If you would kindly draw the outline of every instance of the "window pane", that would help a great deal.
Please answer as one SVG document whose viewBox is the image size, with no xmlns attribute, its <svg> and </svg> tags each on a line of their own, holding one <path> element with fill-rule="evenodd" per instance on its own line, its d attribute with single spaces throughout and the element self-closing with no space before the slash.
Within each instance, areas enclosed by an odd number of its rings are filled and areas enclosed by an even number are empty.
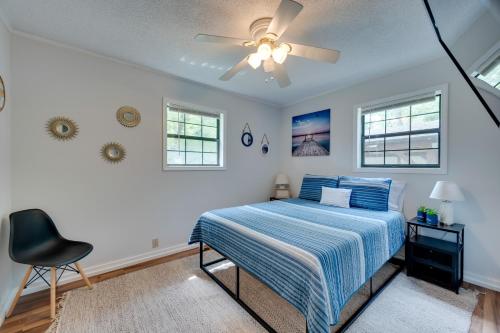
<svg viewBox="0 0 500 333">
<path fill-rule="evenodd" d="M 408 150 L 409 146 L 409 136 L 405 135 L 407 136 L 386 137 L 386 150 Z"/>
<path fill-rule="evenodd" d="M 197 152 L 202 152 L 202 141 L 200 140 L 193 140 L 187 139 L 186 142 L 186 151 Z"/>
<path fill-rule="evenodd" d="M 203 125 L 216 127 L 217 125 L 217 118 L 212 117 L 208 117 L 204 116 L 202 118 L 202 123 Z"/>
<path fill-rule="evenodd" d="M 409 164 L 409 154 L 407 150 L 403 151 L 386 151 L 385 160 L 385 164 L 393 165 L 408 164 Z"/>
<path fill-rule="evenodd" d="M 409 105 L 407 106 L 389 109 L 387 111 L 387 116 L 386 114 L 387 119 L 390 119 L 404 117 L 409 117 L 410 115 L 410 107 Z"/>
<path fill-rule="evenodd" d="M 168 134 L 183 135 L 184 133 L 184 124 L 182 123 L 170 121 L 167 121 L 167 132 Z"/>
<path fill-rule="evenodd" d="M 378 138 L 374 139 L 365 139 L 364 146 L 364 150 L 367 151 L 383 151 L 384 149 L 384 138 Z"/>
<path fill-rule="evenodd" d="M 382 152 L 365 152 L 364 159 L 365 157 L 364 163 L 367 165 L 383 165 L 384 163 L 384 153 Z"/>
<path fill-rule="evenodd" d="M 192 136 L 201 137 L 201 126 L 199 125 L 195 125 L 186 123 L 186 135 L 188 136 Z"/>
<path fill-rule="evenodd" d="M 500 56 L 499 56 L 479 74 L 475 77 L 484 81 L 491 86 L 496 88 L 500 90 Z"/>
<path fill-rule="evenodd" d="M 209 127 L 203 126 L 203 137 L 208 138 L 217 138 L 217 128 L 215 127 Z"/>
<path fill-rule="evenodd" d="M 412 149 L 433 148 L 438 148 L 439 146 L 439 138 L 438 133 L 432 133 L 428 134 L 425 134 L 411 135 L 411 147 Z"/>
<path fill-rule="evenodd" d="M 201 117 L 200 115 L 196 115 L 187 113 L 185 115 L 185 119 L 186 123 L 197 124 L 201 124 Z"/>
<path fill-rule="evenodd" d="M 385 111 L 383 110 L 381 111 L 380 111 L 368 113 L 365 116 L 365 122 L 370 122 L 381 121 L 385 120 Z"/>
<path fill-rule="evenodd" d="M 218 157 L 216 153 L 204 153 L 203 156 L 203 164 L 210 164 L 214 165 L 218 164 Z"/>
<path fill-rule="evenodd" d="M 167 111 L 167 120 L 174 121 L 179 121 L 179 112 L 171 111 L 169 111 L 171 110 Z"/>
<path fill-rule="evenodd" d="M 175 121 L 184 122 L 185 114 L 181 112 L 173 111 L 168 110 L 167 113 L 167 119 L 171 121 Z"/>
<path fill-rule="evenodd" d="M 395 119 L 391 120 L 387 120 L 387 126 L 386 133 L 393 133 L 409 131 L 410 129 L 410 120 L 409 116 L 404 118 Z"/>
<path fill-rule="evenodd" d="M 203 141 L 203 151 L 206 152 L 217 152 L 218 147 L 218 143 L 213 141 Z"/>
<path fill-rule="evenodd" d="M 438 112 L 440 111 L 440 99 L 437 95 L 434 99 L 429 101 L 413 104 L 411 108 L 411 114 L 412 116 L 416 115 L 429 113 Z"/>
<path fill-rule="evenodd" d="M 379 122 L 365 123 L 365 136 L 376 135 L 385 133 L 385 121 L 381 121 Z"/>
<path fill-rule="evenodd" d="M 202 163 L 202 153 L 198 153 L 186 152 L 186 164 L 189 165 L 201 165 Z"/>
<path fill-rule="evenodd" d="M 439 113 L 431 113 L 433 114 L 429 114 L 417 116 L 413 116 L 411 119 L 411 125 L 412 131 L 419 130 L 428 129 L 439 128 Z"/>
<path fill-rule="evenodd" d="M 436 149 L 429 150 L 411 150 L 410 152 L 411 160 L 411 164 L 414 165 L 437 165 L 439 162 L 439 151 L 440 150 Z"/>
<path fill-rule="evenodd" d="M 180 165 L 185 164 L 185 154 L 184 152 L 172 151 L 167 151 L 167 164 L 178 164 L 176 165 L 182 164 Z"/>
<path fill-rule="evenodd" d="M 172 138 L 167 138 L 167 149 L 170 150 L 184 151 L 185 149 L 185 141 L 184 139 Z"/>
</svg>

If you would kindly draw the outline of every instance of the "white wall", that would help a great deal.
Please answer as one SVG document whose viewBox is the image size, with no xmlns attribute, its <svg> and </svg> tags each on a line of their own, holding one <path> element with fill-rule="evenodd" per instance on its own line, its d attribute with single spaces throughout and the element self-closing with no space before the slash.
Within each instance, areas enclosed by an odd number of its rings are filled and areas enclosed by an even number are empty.
<svg viewBox="0 0 500 333">
<path fill-rule="evenodd" d="M 332 175 L 385 176 L 407 181 L 408 189 L 405 204 L 405 214 L 413 217 L 418 206 L 422 204 L 438 208 L 440 203 L 428 198 L 435 182 L 442 179 L 456 181 L 465 192 L 466 202 L 456 204 L 456 216 L 466 225 L 465 270 L 465 277 L 468 281 L 492 288 L 500 290 L 500 243 L 498 239 L 500 232 L 500 131 L 494 124 L 464 80 L 448 59 L 442 59 L 436 61 L 363 83 L 347 89 L 317 97 L 286 108 L 283 113 L 281 142 L 286 153 L 282 162 L 282 169 L 291 177 L 293 190 L 296 195 L 299 190 L 303 173 L 310 173 Z M 404 174 L 378 173 L 354 173 L 353 168 L 353 106 L 360 104 L 437 85 L 449 82 L 449 108 L 448 175 Z M 291 119 L 293 115 L 322 110 L 326 108 L 332 108 L 332 132 L 331 155 L 327 157 L 291 157 Z"/>
<path fill-rule="evenodd" d="M 62 234 L 70 238 L 91 242 L 96 250 L 82 263 L 94 267 L 111 261 L 152 252 L 152 238 L 158 238 L 162 249 L 186 245 L 191 230 L 199 214 L 207 210 L 266 200 L 270 193 L 272 182 L 280 163 L 280 151 L 277 146 L 280 123 L 280 112 L 274 108 L 215 89 L 71 49 L 53 45 L 15 34 L 12 40 L 13 54 L 12 65 L 15 74 L 16 110 L 13 120 L 13 210 L 38 207 L 48 212 L 54 219 Z M 162 171 L 162 96 L 227 111 L 227 171 Z M 68 116 L 78 123 L 81 131 L 75 139 L 67 142 L 56 141 L 47 134 L 45 124 L 52 116 Z M 127 151 L 127 157 L 122 163 L 111 165 L 100 158 L 100 146 L 110 141 L 122 142 Z M 137 128 L 125 128 L 116 121 L 115 111 L 122 105 L 132 105 L 141 112 L 142 121 Z M 247 121 L 251 125 L 255 144 L 249 148 L 244 148 L 240 142 L 241 129 Z M 264 132 L 268 135 L 271 145 L 270 153 L 266 156 L 260 153 L 259 144 Z"/>
<path fill-rule="evenodd" d="M 12 87 L 11 83 L 10 58 L 11 45 L 10 34 L 3 22 L 0 18 L 0 73 L 6 86 L 6 105 L 4 109 L 0 114 L 0 326 L 3 318 L 3 315 L 6 310 L 4 305 L 7 304 L 11 296 L 12 284 L 12 264 L 8 254 L 9 228 L 8 214 L 10 213 L 11 203 L 11 184 L 10 180 L 11 166 L 11 133 L 10 129 L 11 121 L 12 99 L 11 91 Z"/>
</svg>

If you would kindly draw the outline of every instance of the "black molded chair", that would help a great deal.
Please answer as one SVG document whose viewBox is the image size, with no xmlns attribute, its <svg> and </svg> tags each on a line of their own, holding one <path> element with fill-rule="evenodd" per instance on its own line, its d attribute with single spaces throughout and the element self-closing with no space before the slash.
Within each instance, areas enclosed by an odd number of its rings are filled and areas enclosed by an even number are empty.
<svg viewBox="0 0 500 333">
<path fill-rule="evenodd" d="M 12 260 L 18 263 L 30 265 L 23 279 L 20 287 L 7 313 L 7 318 L 11 315 L 18 300 L 25 288 L 32 283 L 40 278 L 44 280 L 50 287 L 51 307 L 51 318 L 54 319 L 56 314 L 56 288 L 57 282 L 65 271 L 72 271 L 80 274 L 88 287 L 93 288 L 78 262 L 92 251 L 93 245 L 84 242 L 68 240 L 61 236 L 51 218 L 43 211 L 39 209 L 28 209 L 10 214 L 10 231 L 9 254 Z M 44 275 L 50 271 L 51 273 L 50 283 L 45 279 Z M 57 278 L 57 269 L 62 270 Z M 32 271 L 36 273 L 30 278 Z M 75 264 L 75 268 L 71 267 L 71 264 Z"/>
</svg>

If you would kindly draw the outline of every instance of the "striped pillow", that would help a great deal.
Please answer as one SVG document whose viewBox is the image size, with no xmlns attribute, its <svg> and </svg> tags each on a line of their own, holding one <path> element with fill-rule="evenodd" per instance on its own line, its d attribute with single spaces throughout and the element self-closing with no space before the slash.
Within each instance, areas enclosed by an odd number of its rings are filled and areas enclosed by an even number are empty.
<svg viewBox="0 0 500 333">
<path fill-rule="evenodd" d="M 388 202 L 391 184 L 392 180 L 388 178 L 366 178 L 342 176 L 339 179 L 339 188 L 352 189 L 350 204 L 351 207 L 356 207 L 380 211 L 388 211 Z"/>
<path fill-rule="evenodd" d="M 322 187 L 338 188 L 338 181 L 339 177 L 337 176 L 332 177 L 312 175 L 306 174 L 304 176 L 299 196 L 299 198 L 304 199 L 317 201 L 321 200 L 322 191 Z"/>
</svg>

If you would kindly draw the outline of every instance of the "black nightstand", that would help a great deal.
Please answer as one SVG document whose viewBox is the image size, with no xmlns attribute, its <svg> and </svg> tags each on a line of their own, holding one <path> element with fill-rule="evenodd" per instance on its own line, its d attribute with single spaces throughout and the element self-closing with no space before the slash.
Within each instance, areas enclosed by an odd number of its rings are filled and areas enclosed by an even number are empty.
<svg viewBox="0 0 500 333">
<path fill-rule="evenodd" d="M 458 294 L 461 285 L 463 281 L 464 251 L 464 225 L 455 223 L 451 225 L 439 224 L 435 226 L 418 221 L 416 217 L 407 222 L 407 236 L 406 241 L 405 254 L 407 270 L 407 275 L 416 277 L 441 286 L 454 291 Z M 437 230 L 455 234 L 457 239 L 454 242 L 421 235 L 418 228 L 425 228 Z"/>
</svg>

